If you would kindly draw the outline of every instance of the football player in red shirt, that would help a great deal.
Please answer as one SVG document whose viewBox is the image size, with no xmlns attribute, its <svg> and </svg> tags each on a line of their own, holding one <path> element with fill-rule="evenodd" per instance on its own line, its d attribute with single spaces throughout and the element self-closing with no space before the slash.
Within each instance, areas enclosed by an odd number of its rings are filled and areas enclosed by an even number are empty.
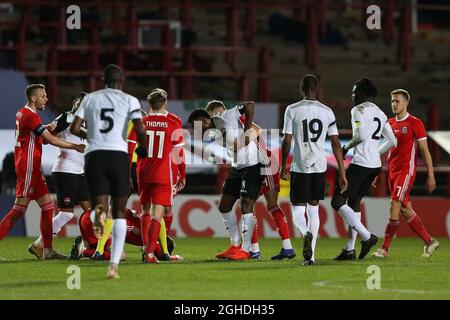
<svg viewBox="0 0 450 320">
<path fill-rule="evenodd" d="M 97 257 L 93 254 L 97 249 L 98 240 L 93 231 L 93 222 L 94 217 L 91 209 L 84 211 L 79 220 L 79 225 L 81 236 L 76 238 L 71 251 L 67 258 L 70 260 L 78 260 L 83 257 L 95 260 L 110 260 L 110 249 L 112 237 L 110 234 L 105 244 L 105 248 L 103 254 Z M 125 241 L 126 243 L 142 247 L 143 246 L 140 228 L 142 213 L 126 208 L 126 218 L 127 229 Z M 162 257 L 163 252 L 159 243 L 156 244 L 155 254 L 158 258 Z M 169 237 L 169 254 L 171 254 L 174 248 L 174 243 Z M 175 255 L 170 257 L 173 260 L 183 260 L 183 256 Z"/>
<path fill-rule="evenodd" d="M 16 138 L 14 155 L 15 161 L 15 170 L 17 175 L 16 194 L 15 202 L 13 207 L 3 219 L 0 223 L 0 240 L 6 236 L 13 226 L 15 222 L 25 214 L 28 205 L 31 200 L 36 200 L 41 208 L 41 216 L 40 229 L 44 245 L 44 251 L 41 259 L 65 259 L 65 256 L 52 249 L 52 221 L 54 206 L 51 200 L 47 186 L 41 170 L 42 145 L 44 141 L 61 148 L 73 149 L 83 153 L 85 146 L 81 144 L 78 145 L 67 142 L 51 134 L 42 124 L 36 110 L 44 111 L 46 102 L 48 101 L 44 85 L 40 84 L 32 84 L 26 87 L 25 93 L 27 98 L 27 104 L 16 113 Z"/>
<path fill-rule="evenodd" d="M 172 184 L 172 188 L 173 198 L 175 198 L 178 192 L 182 190 L 185 186 L 186 176 L 186 165 L 185 161 L 184 148 L 179 147 L 174 154 L 176 161 L 172 161 L 172 175 L 173 179 Z M 159 239 L 164 252 L 167 253 L 167 243 L 164 241 L 169 233 L 173 220 L 172 206 L 165 206 L 163 218 L 164 222 L 161 226 Z M 128 139 L 128 150 L 131 163 L 133 155 L 137 142 L 135 131 L 131 129 Z M 181 129 L 182 125 L 182 120 L 176 115 L 165 110 L 164 115 L 177 122 Z M 151 92 L 153 92 L 157 91 L 167 99 L 167 94 L 165 90 L 157 88 Z M 152 93 L 147 97 L 148 105 L 148 112 L 153 114 L 150 98 Z M 139 157 L 136 162 L 136 171 L 139 165 Z M 136 189 L 140 194 L 139 183 L 135 183 L 138 185 Z"/>
<path fill-rule="evenodd" d="M 153 112 L 143 119 L 148 139 L 148 155 L 145 157 L 139 152 L 140 146 L 136 150 L 139 157 L 137 168 L 137 173 L 139 184 L 140 201 L 143 208 L 143 216 L 141 220 L 142 239 L 146 250 L 145 263 L 159 263 L 154 253 L 157 239 L 159 237 L 161 225 L 160 220 L 164 212 L 165 208 L 173 205 L 173 184 L 176 176 L 173 171 L 174 163 L 179 164 L 177 157 L 180 153 L 179 149 L 183 147 L 184 141 L 181 129 L 181 122 L 167 115 L 167 95 L 165 91 L 161 89 L 154 89 L 148 97 L 148 102 L 151 107 Z M 179 188 L 184 187 L 184 178 L 183 181 L 178 183 Z"/>
<path fill-rule="evenodd" d="M 388 251 L 392 240 L 398 228 L 401 214 L 408 224 L 411 229 L 424 241 L 425 245 L 422 257 L 430 257 L 434 251 L 440 246 L 436 239 L 432 238 L 425 228 L 419 216 L 413 210 L 410 199 L 410 192 L 416 177 L 416 171 L 417 149 L 418 148 L 426 164 L 428 176 L 426 182 L 426 189 L 428 193 L 432 193 L 436 187 L 432 159 L 428 148 L 426 131 L 423 123 L 420 119 L 409 114 L 407 110 L 410 99 L 410 94 L 405 90 L 401 89 L 397 89 L 391 92 L 391 105 L 395 117 L 388 120 L 397 139 L 397 147 L 393 147 L 387 142 L 380 148 L 380 153 L 386 153 L 389 149 L 388 164 L 388 179 L 391 198 L 390 218 L 386 228 L 383 246 L 372 255 L 381 258 L 389 256 Z"/>
</svg>

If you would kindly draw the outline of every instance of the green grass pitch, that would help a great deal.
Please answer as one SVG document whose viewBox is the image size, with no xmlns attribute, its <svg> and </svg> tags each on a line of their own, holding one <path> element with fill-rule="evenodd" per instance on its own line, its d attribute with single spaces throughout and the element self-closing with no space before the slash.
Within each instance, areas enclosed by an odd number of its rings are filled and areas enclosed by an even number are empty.
<svg viewBox="0 0 450 320">
<path fill-rule="evenodd" d="M 0 255 L 6 259 L 0 263 L 0 299 L 198 299 L 419 299 L 450 299 L 450 239 L 439 239 L 441 246 L 430 259 L 420 257 L 424 246 L 418 238 L 395 238 L 389 259 L 378 260 L 369 256 L 363 261 L 337 262 L 330 260 L 340 251 L 345 239 L 319 239 L 315 267 L 301 266 L 301 240 L 293 240 L 298 256 L 294 260 L 271 261 L 269 257 L 279 251 L 280 241 L 276 239 L 261 239 L 262 260 L 235 262 L 215 260 L 214 255 L 226 247 L 228 241 L 224 239 L 189 238 L 175 239 L 177 245 L 174 253 L 185 256 L 185 261 L 152 265 L 141 264 L 139 248 L 126 245 L 127 260 L 120 264 L 120 280 L 105 280 L 108 263 L 85 260 L 75 261 L 38 261 L 26 251 L 31 238 L 9 237 L 0 242 Z M 79 265 L 81 273 L 81 289 L 68 290 L 66 283 L 71 274 L 67 273 L 67 268 L 72 264 Z M 371 264 L 379 266 L 381 274 L 381 289 L 368 290 L 366 281 L 371 275 L 366 271 Z M 54 239 L 54 247 L 63 252 L 69 252 L 73 239 Z"/>
</svg>

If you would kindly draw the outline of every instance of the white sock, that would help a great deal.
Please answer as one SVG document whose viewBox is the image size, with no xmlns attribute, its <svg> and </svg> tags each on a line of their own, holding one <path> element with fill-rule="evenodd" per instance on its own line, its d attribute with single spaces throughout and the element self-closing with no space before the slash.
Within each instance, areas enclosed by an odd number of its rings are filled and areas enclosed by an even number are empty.
<svg viewBox="0 0 450 320">
<path fill-rule="evenodd" d="M 242 250 L 249 252 L 251 248 L 251 242 L 253 234 L 254 224 L 255 226 L 255 220 L 253 216 L 253 213 L 242 214 Z"/>
<path fill-rule="evenodd" d="M 302 235 L 303 236 L 305 235 L 308 230 L 305 215 L 306 206 L 294 206 L 293 204 L 292 208 L 293 222 Z"/>
<path fill-rule="evenodd" d="M 308 230 L 312 233 L 313 237 L 312 244 L 312 250 L 313 254 L 312 256 L 312 260 L 315 261 L 315 250 L 319 229 L 320 225 L 319 210 L 319 206 L 313 206 L 308 204 L 307 209 L 309 228 Z"/>
<path fill-rule="evenodd" d="M 253 252 L 258 252 L 260 251 L 259 244 L 260 243 L 252 243 L 250 247 L 250 251 Z"/>
<path fill-rule="evenodd" d="M 348 229 L 348 239 L 347 243 L 345 247 L 345 250 L 350 251 L 355 249 L 355 244 L 357 236 L 357 232 L 349 226 Z M 357 216 L 358 220 L 362 221 L 361 220 L 361 212 L 355 212 L 355 213 Z"/>
<path fill-rule="evenodd" d="M 115 219 L 112 232 L 111 255 L 110 263 L 118 265 L 119 264 L 122 253 L 124 247 L 127 227 L 126 223 L 126 219 Z"/>
<path fill-rule="evenodd" d="M 282 240 L 282 247 L 285 249 L 293 249 L 292 246 L 290 239 L 284 239 L 286 240 Z"/>
<path fill-rule="evenodd" d="M 364 241 L 369 239 L 371 235 L 371 234 L 364 226 L 358 218 L 356 214 L 349 206 L 345 204 L 338 211 L 338 212 L 342 217 L 347 224 L 359 233 L 359 234 Z"/>
<path fill-rule="evenodd" d="M 53 237 L 54 237 L 58 234 L 62 227 L 72 219 L 74 214 L 71 212 L 59 211 L 59 213 L 54 217 L 53 217 L 52 221 Z M 43 246 L 42 236 L 39 236 L 37 240 L 35 242 L 36 245 Z"/>
<path fill-rule="evenodd" d="M 238 246 L 240 243 L 240 238 L 238 224 L 236 215 L 234 211 L 230 211 L 230 212 L 222 214 L 223 220 L 227 230 L 230 236 L 231 244 L 234 246 Z"/>
</svg>

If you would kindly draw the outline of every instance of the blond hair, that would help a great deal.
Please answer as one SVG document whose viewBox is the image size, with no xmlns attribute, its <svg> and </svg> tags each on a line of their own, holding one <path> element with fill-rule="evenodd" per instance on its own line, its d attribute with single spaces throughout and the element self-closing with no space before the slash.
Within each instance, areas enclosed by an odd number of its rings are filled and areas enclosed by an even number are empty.
<svg viewBox="0 0 450 320">
<path fill-rule="evenodd" d="M 408 103 L 410 99 L 410 95 L 407 90 L 403 89 L 396 89 L 390 92 L 391 95 L 398 94 L 402 95 L 407 99 Z"/>
</svg>

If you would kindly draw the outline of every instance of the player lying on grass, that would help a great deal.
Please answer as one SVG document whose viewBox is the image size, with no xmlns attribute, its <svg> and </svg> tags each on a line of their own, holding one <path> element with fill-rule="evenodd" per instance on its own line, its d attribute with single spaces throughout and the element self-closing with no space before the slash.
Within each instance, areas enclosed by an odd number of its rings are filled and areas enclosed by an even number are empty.
<svg viewBox="0 0 450 320">
<path fill-rule="evenodd" d="M 16 198 L 13 207 L 0 222 L 0 241 L 4 238 L 12 228 L 16 221 L 24 216 L 30 201 L 36 200 L 41 209 L 41 216 L 40 229 L 43 241 L 43 254 L 40 256 L 44 259 L 63 259 L 66 257 L 52 249 L 52 244 L 53 232 L 52 221 L 54 208 L 45 179 L 42 174 L 41 167 L 42 147 L 43 141 L 61 148 L 73 149 L 80 153 L 84 152 L 85 144 L 74 144 L 61 139 L 56 136 L 52 135 L 46 127 L 42 125 L 41 120 L 37 113 L 38 110 L 43 112 L 46 102 L 48 101 L 44 85 L 40 84 L 33 84 L 26 87 L 25 93 L 27 100 L 27 104 L 19 110 L 16 115 L 16 138 L 14 154 L 15 162 L 15 171 L 17 175 L 16 192 Z"/>
<path fill-rule="evenodd" d="M 279 171 L 276 169 L 274 174 L 268 174 L 265 178 L 259 193 L 259 196 L 264 195 L 266 202 L 266 206 L 275 221 L 279 235 L 282 241 L 282 248 L 279 253 L 271 258 L 273 260 L 280 260 L 286 258 L 291 259 L 295 257 L 295 252 L 290 241 L 289 228 L 287 223 L 287 219 L 285 214 L 278 205 L 278 194 L 280 190 L 280 178 Z M 205 109 L 211 117 L 222 115 L 226 110 L 225 106 L 221 101 L 213 100 L 207 103 L 207 105 Z M 261 257 L 259 247 L 257 221 L 255 215 L 255 228 L 252 237 L 250 255 L 252 259 L 258 259 Z M 258 145 L 263 151 L 265 150 L 270 161 L 274 161 L 278 161 L 261 137 L 258 137 Z M 216 258 L 227 258 L 227 255 L 234 253 L 226 251 L 226 252 L 218 254 Z M 245 124 L 245 116 L 241 116 L 240 121 Z"/>
<path fill-rule="evenodd" d="M 425 243 L 424 250 L 422 257 L 431 257 L 432 253 L 439 247 L 439 243 L 436 239 L 432 238 L 425 228 L 420 218 L 413 210 L 410 198 L 410 193 L 416 177 L 417 148 L 418 148 L 426 164 L 428 176 L 425 185 L 428 193 L 432 193 L 436 187 L 432 160 L 427 143 L 427 136 L 424 124 L 420 119 L 409 114 L 407 110 L 410 99 L 409 93 L 406 90 L 398 89 L 391 92 L 391 106 L 395 117 L 389 119 L 389 122 L 393 129 L 397 140 L 397 145 L 395 146 L 387 142 L 380 148 L 380 154 L 389 151 L 388 162 L 388 169 L 389 187 L 391 194 L 391 199 L 390 218 L 386 227 L 384 241 L 382 247 L 372 254 L 375 257 L 383 258 L 389 255 L 388 251 L 392 240 L 395 235 L 399 225 L 400 213 L 414 233 L 415 232 Z"/>
<path fill-rule="evenodd" d="M 95 260 L 110 260 L 110 249 L 112 238 L 111 234 L 104 244 L 103 255 L 96 255 L 93 253 L 97 252 L 98 238 L 94 235 L 93 227 L 94 212 L 89 209 L 80 216 L 79 225 L 81 236 L 76 238 L 71 251 L 68 257 L 69 260 L 77 260 L 83 257 Z M 142 215 L 134 210 L 126 209 L 126 218 L 127 230 L 125 240 L 126 243 L 142 247 L 143 245 L 140 228 Z M 164 253 L 159 242 L 158 241 L 155 250 L 155 255 L 159 258 L 163 259 Z M 171 254 L 175 246 L 173 240 L 169 237 L 167 238 L 168 248 L 168 253 Z M 176 255 L 171 256 L 171 260 L 183 260 L 182 256 Z M 122 253 L 122 259 L 125 257 L 124 253 Z"/>
<path fill-rule="evenodd" d="M 238 105 L 233 108 L 227 110 L 219 116 L 211 117 L 207 111 L 203 109 L 194 110 L 190 115 L 188 121 L 191 127 L 204 133 L 209 129 L 211 133 L 222 134 L 229 158 L 232 159 L 232 167 L 224 184 L 218 207 L 231 240 L 231 245 L 226 251 L 218 255 L 218 258 L 227 258 L 231 260 L 244 260 L 251 259 L 251 241 L 255 223 L 254 214 L 254 206 L 266 174 L 264 169 L 269 163 L 266 154 L 259 150 L 256 141 L 261 131 L 259 127 L 253 124 L 253 119 L 255 103 L 250 101 Z M 242 227 L 241 232 L 242 242 L 240 247 L 241 239 L 236 215 L 232 207 L 239 198 L 242 217 Z M 245 113 L 245 126 L 239 119 Z"/>
</svg>

